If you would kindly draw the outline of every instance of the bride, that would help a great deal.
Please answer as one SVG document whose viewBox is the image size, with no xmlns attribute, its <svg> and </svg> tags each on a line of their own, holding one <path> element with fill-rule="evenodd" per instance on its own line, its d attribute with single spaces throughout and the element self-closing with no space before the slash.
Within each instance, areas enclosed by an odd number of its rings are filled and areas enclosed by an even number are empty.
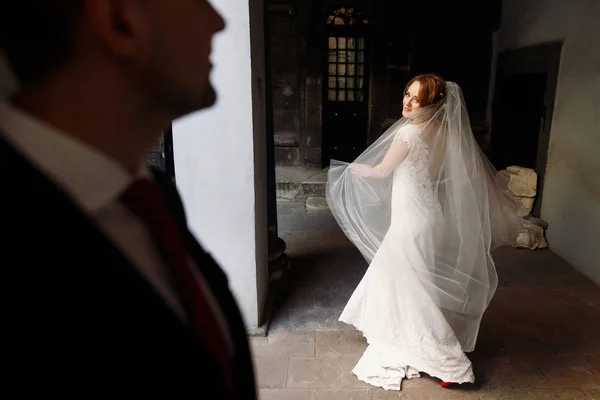
<svg viewBox="0 0 600 400">
<path fill-rule="evenodd" d="M 452 384 L 471 383 L 475 381 L 471 363 L 465 353 L 474 350 L 482 316 L 497 288 L 497 277 L 491 252 L 497 246 L 513 244 L 522 225 L 517 213 L 517 203 L 509 195 L 475 141 L 460 87 L 434 74 L 415 76 L 407 85 L 404 94 L 402 118 L 391 127 L 351 165 L 333 160 L 328 174 L 327 199 L 333 214 L 344 232 L 371 264 L 341 314 L 340 321 L 355 326 L 368 340 L 368 348 L 352 371 L 360 380 L 385 389 L 400 390 L 402 380 L 419 377 L 421 372 L 440 379 L 444 387 Z"/>
</svg>

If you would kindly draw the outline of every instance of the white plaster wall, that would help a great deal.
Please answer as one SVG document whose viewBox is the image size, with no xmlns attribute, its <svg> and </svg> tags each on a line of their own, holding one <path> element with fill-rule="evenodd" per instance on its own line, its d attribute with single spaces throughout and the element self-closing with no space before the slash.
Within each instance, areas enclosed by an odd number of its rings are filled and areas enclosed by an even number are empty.
<svg viewBox="0 0 600 400">
<path fill-rule="evenodd" d="M 600 0 L 504 0 L 502 23 L 497 39 L 498 51 L 558 40 L 564 40 L 550 140 L 548 161 L 542 207 L 542 216 L 549 224 L 547 235 L 550 247 L 553 251 L 600 285 L 600 22 Z M 515 93 L 515 105 L 527 99 L 519 99 Z"/>
<path fill-rule="evenodd" d="M 259 77 L 264 75 L 264 63 L 261 59 L 262 44 L 252 50 L 250 36 L 250 7 L 253 17 L 258 16 L 259 20 L 253 22 L 252 30 L 262 29 L 262 4 L 252 1 L 252 7 L 237 0 L 213 1 L 214 6 L 223 16 L 227 25 L 225 31 L 219 34 L 214 41 L 212 59 L 215 67 L 210 78 L 217 91 L 218 101 L 212 108 L 191 115 L 174 122 L 173 137 L 176 182 L 183 199 L 191 230 L 227 273 L 230 285 L 237 299 L 248 327 L 256 327 L 259 323 L 267 293 L 268 266 L 267 261 L 267 226 L 265 193 L 266 171 L 265 151 L 264 108 L 261 103 Z"/>
</svg>

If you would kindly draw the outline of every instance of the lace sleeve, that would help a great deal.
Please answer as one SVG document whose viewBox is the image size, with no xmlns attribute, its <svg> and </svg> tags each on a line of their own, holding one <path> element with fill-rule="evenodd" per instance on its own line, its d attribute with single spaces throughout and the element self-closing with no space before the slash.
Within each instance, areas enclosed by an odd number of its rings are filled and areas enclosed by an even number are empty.
<svg viewBox="0 0 600 400">
<path fill-rule="evenodd" d="M 408 147 L 411 149 L 421 141 L 419 128 L 411 124 L 407 124 L 400 128 L 394 139 L 400 139 L 407 143 Z"/>
</svg>

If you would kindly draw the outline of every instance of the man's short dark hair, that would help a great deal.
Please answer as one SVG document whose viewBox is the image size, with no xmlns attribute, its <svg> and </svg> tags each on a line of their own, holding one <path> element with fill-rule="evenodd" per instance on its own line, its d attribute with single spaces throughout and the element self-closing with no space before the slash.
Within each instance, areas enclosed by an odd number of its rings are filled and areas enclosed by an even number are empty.
<svg viewBox="0 0 600 400">
<path fill-rule="evenodd" d="M 75 41 L 74 36 L 78 18 L 83 8 L 84 0 L 2 0 L 0 4 L 0 46 L 18 80 L 24 85 L 37 83 L 45 79 L 54 71 L 68 61 L 72 53 Z"/>
</svg>

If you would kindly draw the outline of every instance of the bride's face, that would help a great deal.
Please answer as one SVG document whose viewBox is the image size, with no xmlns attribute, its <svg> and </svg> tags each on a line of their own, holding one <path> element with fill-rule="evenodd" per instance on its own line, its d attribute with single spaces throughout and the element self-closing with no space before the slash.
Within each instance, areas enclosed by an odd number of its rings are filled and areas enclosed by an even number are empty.
<svg viewBox="0 0 600 400">
<path fill-rule="evenodd" d="M 421 86 L 420 82 L 416 81 L 411 84 L 404 94 L 402 115 L 407 118 L 411 116 L 411 112 L 421 107 L 418 95 Z"/>
</svg>

